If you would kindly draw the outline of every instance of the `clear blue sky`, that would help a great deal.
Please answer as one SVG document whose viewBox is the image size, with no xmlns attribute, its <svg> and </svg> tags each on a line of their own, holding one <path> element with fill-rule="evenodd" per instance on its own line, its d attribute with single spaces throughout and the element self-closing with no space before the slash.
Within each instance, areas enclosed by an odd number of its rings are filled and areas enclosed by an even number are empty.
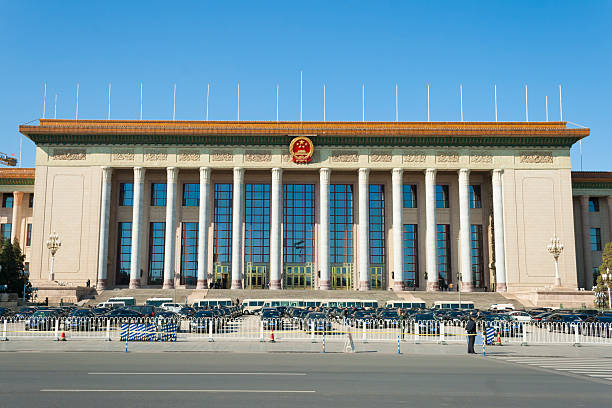
<svg viewBox="0 0 612 408">
<path fill-rule="evenodd" d="M 426 83 L 431 85 L 431 120 L 459 120 L 459 84 L 463 83 L 465 120 L 485 121 L 494 119 L 493 84 L 497 84 L 500 121 L 525 120 L 524 84 L 529 86 L 529 120 L 545 120 L 545 95 L 549 97 L 550 120 L 559 120 L 558 83 L 563 85 L 564 118 L 591 128 L 593 133 L 583 142 L 584 170 L 612 170 L 610 159 L 612 134 L 612 1 L 523 1 L 317 2 L 279 2 L 75 1 L 56 2 L 0 0 L 0 152 L 19 154 L 18 125 L 42 117 L 43 81 L 47 82 L 47 118 L 53 117 L 54 97 L 58 94 L 57 117 L 74 119 L 76 83 L 80 82 L 79 119 L 106 119 L 108 83 L 112 81 L 112 119 L 138 119 L 140 80 L 144 83 L 144 119 L 170 119 L 172 114 L 172 86 L 177 82 L 176 120 L 203 119 L 203 102 L 207 83 L 211 82 L 210 120 L 236 120 L 236 82 L 240 82 L 240 119 L 245 120 L 274 120 L 276 112 L 275 85 L 280 84 L 280 120 L 299 120 L 299 71 L 304 70 L 303 120 L 322 120 L 322 83 L 327 85 L 327 120 L 361 121 L 361 83 L 366 83 L 366 120 L 395 120 L 395 83 L 399 84 L 399 118 L 404 121 L 426 120 Z M 23 166 L 33 166 L 34 147 L 26 138 L 23 145 Z M 579 169 L 578 146 L 572 150 L 573 169 Z"/>
</svg>

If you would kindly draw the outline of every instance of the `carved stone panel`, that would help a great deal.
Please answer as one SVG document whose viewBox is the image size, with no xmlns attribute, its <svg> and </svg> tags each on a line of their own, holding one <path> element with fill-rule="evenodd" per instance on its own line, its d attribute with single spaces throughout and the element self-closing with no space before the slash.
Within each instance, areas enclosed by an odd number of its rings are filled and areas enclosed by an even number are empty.
<svg viewBox="0 0 612 408">
<path fill-rule="evenodd" d="M 213 162 L 229 162 L 233 161 L 233 153 L 229 151 L 215 151 L 210 154 L 210 160 Z"/>
<path fill-rule="evenodd" d="M 57 148 L 53 150 L 53 160 L 86 160 L 86 149 L 82 148 Z"/>
<path fill-rule="evenodd" d="M 470 163 L 478 164 L 487 163 L 492 163 L 493 161 L 493 157 L 491 153 L 489 152 L 477 152 L 479 153 L 475 153 L 471 154 L 470 159 Z"/>
<path fill-rule="evenodd" d="M 200 152 L 197 150 L 179 150 L 178 155 L 178 161 L 181 162 L 190 162 L 199 161 L 200 159 Z"/>
<path fill-rule="evenodd" d="M 167 154 L 165 151 L 157 149 L 149 149 L 145 151 L 145 161 L 155 161 L 153 162 L 166 161 L 167 159 Z"/>
<path fill-rule="evenodd" d="M 403 156 L 403 163 L 421 163 L 426 161 L 426 153 L 422 151 L 412 151 L 405 153 Z"/>
<path fill-rule="evenodd" d="M 359 162 L 358 161 L 358 152 L 354 151 L 334 151 L 331 156 L 332 162 L 343 163 Z"/>
<path fill-rule="evenodd" d="M 520 153 L 520 161 L 521 163 L 552 164 L 553 160 L 552 151 L 545 151 L 533 152 L 525 151 Z"/>
<path fill-rule="evenodd" d="M 459 154 L 456 152 L 438 152 L 436 158 L 436 162 L 439 163 L 455 163 L 459 162 Z"/>
<path fill-rule="evenodd" d="M 248 162 L 270 162 L 272 159 L 271 152 L 269 151 L 261 151 L 263 152 L 250 153 L 246 153 L 245 156 L 245 161 Z"/>
<path fill-rule="evenodd" d="M 392 161 L 392 156 L 391 152 L 387 151 L 372 151 L 370 154 L 370 162 L 375 163 L 387 163 Z"/>
<path fill-rule="evenodd" d="M 112 156 L 112 160 L 117 161 L 134 161 L 135 155 L 133 150 L 131 149 L 114 149 L 113 152 Z"/>
</svg>

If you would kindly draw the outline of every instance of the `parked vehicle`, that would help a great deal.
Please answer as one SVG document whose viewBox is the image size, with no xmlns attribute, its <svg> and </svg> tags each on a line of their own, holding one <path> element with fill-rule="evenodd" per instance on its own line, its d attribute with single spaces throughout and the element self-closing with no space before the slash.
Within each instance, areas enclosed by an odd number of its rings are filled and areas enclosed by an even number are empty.
<svg viewBox="0 0 612 408">
<path fill-rule="evenodd" d="M 133 310 L 138 312 L 142 314 L 146 317 L 154 317 L 155 313 L 156 307 L 151 305 L 129 305 L 124 308 L 126 309 Z"/>
<path fill-rule="evenodd" d="M 65 320 L 65 330 L 96 330 L 98 327 L 98 320 L 95 319 L 96 315 L 89 309 L 74 309 Z"/>
<path fill-rule="evenodd" d="M 190 324 L 190 332 L 203 333 L 208 333 L 212 324 L 213 330 L 218 332 L 219 326 L 223 320 L 215 319 L 215 315 L 212 310 L 202 310 L 195 313 L 192 317 Z"/>
<path fill-rule="evenodd" d="M 161 305 L 161 309 L 167 310 L 176 313 L 183 307 L 183 305 L 176 303 L 164 303 Z"/>
<path fill-rule="evenodd" d="M 135 298 L 133 297 L 111 297 L 113 298 L 109 298 L 107 302 L 114 303 L 118 303 L 123 302 L 124 306 L 132 306 L 136 304 L 135 302 Z"/>
<path fill-rule="evenodd" d="M 279 311 L 274 308 L 269 308 L 262 311 L 261 315 L 261 319 L 263 326 L 264 330 L 278 329 L 282 315 Z"/>
<path fill-rule="evenodd" d="M 33 314 L 38 308 L 39 307 L 33 306 L 24 306 L 17 311 L 14 316 L 16 319 L 21 320 L 25 319 Z"/>
<path fill-rule="evenodd" d="M 58 312 L 54 310 L 38 310 L 25 320 L 25 330 L 54 330 L 55 326 L 55 321 L 60 317 Z"/>
<path fill-rule="evenodd" d="M 114 309 L 104 315 L 104 317 L 109 318 L 141 318 L 145 316 L 141 313 L 136 311 L 124 308 L 117 308 L 119 309 Z"/>
<path fill-rule="evenodd" d="M 522 311 L 513 311 L 506 314 L 512 319 L 512 320 L 522 322 L 532 322 L 533 320 L 532 316 L 526 312 Z"/>
<path fill-rule="evenodd" d="M 328 320 L 325 314 L 320 312 L 309 312 L 304 319 L 304 330 L 314 330 L 316 334 L 320 334 L 327 333 L 331 332 L 332 328 L 332 324 L 330 320 Z"/>
</svg>

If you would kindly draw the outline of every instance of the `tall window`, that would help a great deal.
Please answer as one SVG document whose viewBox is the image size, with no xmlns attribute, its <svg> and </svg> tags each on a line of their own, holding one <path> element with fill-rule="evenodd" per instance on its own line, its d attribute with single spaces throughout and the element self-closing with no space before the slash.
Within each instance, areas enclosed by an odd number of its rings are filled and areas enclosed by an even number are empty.
<svg viewBox="0 0 612 408">
<path fill-rule="evenodd" d="M 246 184 L 245 189 L 245 262 L 262 263 L 269 263 L 270 235 L 270 184 Z"/>
<path fill-rule="evenodd" d="M 383 265 L 385 262 L 385 241 L 384 208 L 384 185 L 369 185 L 369 236 L 370 258 L 370 264 L 375 265 Z"/>
<path fill-rule="evenodd" d="M 447 185 L 436 185 L 436 208 L 449 208 L 449 186 Z"/>
<path fill-rule="evenodd" d="M 402 196 L 403 194 L 403 208 L 417 208 L 417 185 L 403 185 Z"/>
<path fill-rule="evenodd" d="M 598 197 L 590 197 L 589 200 L 589 212 L 600 212 L 599 199 Z"/>
<path fill-rule="evenodd" d="M 213 258 L 214 262 L 231 263 L 232 227 L 232 184 L 215 184 L 214 195 L 214 229 L 213 252 Z"/>
<path fill-rule="evenodd" d="M 292 264 L 312 263 L 314 259 L 314 232 L 315 198 L 314 185 L 310 184 L 283 184 L 284 201 L 283 210 L 284 244 L 283 257 L 284 263 Z"/>
<path fill-rule="evenodd" d="M 353 226 L 353 186 L 346 184 L 330 184 L 330 263 L 352 263 L 353 259 L 353 244 L 352 240 Z"/>
<path fill-rule="evenodd" d="M 3 239 L 7 239 L 10 240 L 11 236 L 12 228 L 12 224 L 8 223 L 4 223 L 6 224 L 1 224 L 0 229 L 0 234 Z"/>
<path fill-rule="evenodd" d="M 151 285 L 161 285 L 163 282 L 164 260 L 165 252 L 165 222 L 150 222 L 149 247 L 149 259 L 148 282 Z"/>
<path fill-rule="evenodd" d="M 29 262 L 25 262 L 24 265 L 24 274 L 27 276 L 29 276 L 30 272 L 30 266 Z"/>
<path fill-rule="evenodd" d="M 181 252 L 181 284 L 188 285 L 195 285 L 197 281 L 198 251 L 198 222 L 182 222 L 182 229 Z"/>
<path fill-rule="evenodd" d="M 12 208 L 13 206 L 14 198 L 12 193 L 4 193 L 2 196 L 2 207 L 5 208 Z"/>
<path fill-rule="evenodd" d="M 125 285 L 129 283 L 130 276 L 131 254 L 132 226 L 132 222 L 120 222 L 118 225 L 118 241 L 117 258 L 116 285 Z"/>
<path fill-rule="evenodd" d="M 31 246 L 31 240 L 32 228 L 32 224 L 28 223 L 30 224 L 27 224 L 26 238 L 26 246 Z"/>
<path fill-rule="evenodd" d="M 151 206 L 166 206 L 167 187 L 166 183 L 153 183 L 151 190 Z"/>
<path fill-rule="evenodd" d="M 119 206 L 132 206 L 133 204 L 134 183 L 120 183 L 120 197 L 119 202 L 120 202 Z"/>
<path fill-rule="evenodd" d="M 403 270 L 402 279 L 406 287 L 418 287 L 419 283 L 418 278 L 418 224 L 403 224 L 403 247 L 402 251 L 403 257 Z M 399 273 L 396 270 L 395 273 Z"/>
<path fill-rule="evenodd" d="M 185 183 L 183 186 L 183 200 L 182 205 L 190 207 L 195 206 L 200 206 L 199 200 L 200 188 L 200 183 Z"/>
<path fill-rule="evenodd" d="M 470 208 L 476 209 L 477 208 L 482 208 L 481 193 L 481 186 L 479 185 L 470 185 L 469 188 L 469 194 Z"/>
<path fill-rule="evenodd" d="M 591 250 L 594 251 L 601 251 L 602 249 L 601 236 L 601 232 L 600 228 L 590 228 L 590 234 Z"/>
<path fill-rule="evenodd" d="M 31 193 L 29 195 L 29 208 L 33 208 L 34 200 L 34 195 L 35 194 Z"/>
<path fill-rule="evenodd" d="M 451 282 L 450 269 L 451 252 L 450 241 L 450 225 L 446 224 L 437 224 L 437 265 L 439 284 L 446 285 Z"/>
<path fill-rule="evenodd" d="M 483 234 L 482 225 L 471 225 L 471 264 L 474 286 L 479 288 L 483 286 L 483 274 L 484 270 L 483 255 Z"/>
</svg>

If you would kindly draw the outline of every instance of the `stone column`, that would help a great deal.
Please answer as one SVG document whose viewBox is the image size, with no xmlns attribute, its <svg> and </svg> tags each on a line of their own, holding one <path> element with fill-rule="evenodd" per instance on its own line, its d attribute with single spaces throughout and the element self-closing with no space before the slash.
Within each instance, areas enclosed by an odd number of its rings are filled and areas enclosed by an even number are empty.
<svg viewBox="0 0 612 408">
<path fill-rule="evenodd" d="M 141 280 L 140 275 L 141 226 L 142 220 L 143 197 L 145 170 L 143 167 L 134 167 L 134 181 L 133 204 L 132 229 L 131 255 L 130 270 L 130 279 L 129 288 L 139 288 Z"/>
<path fill-rule="evenodd" d="M 24 193 L 16 190 L 13 194 L 12 222 L 11 231 L 11 242 L 14 242 L 16 238 L 19 241 L 20 241 L 21 229 L 21 217 L 22 211 L 21 206 Z M 22 248 L 26 247 L 22 242 L 19 242 Z"/>
<path fill-rule="evenodd" d="M 232 278 L 231 289 L 242 289 L 242 266 L 243 262 L 242 249 L 243 223 L 244 213 L 243 191 L 244 181 L 244 168 L 235 167 L 233 171 L 233 201 L 232 224 Z"/>
<path fill-rule="evenodd" d="M 493 213 L 495 252 L 496 286 L 497 292 L 507 292 L 505 258 L 504 231 L 503 195 L 502 188 L 502 169 L 494 169 L 492 176 L 493 198 Z"/>
<path fill-rule="evenodd" d="M 584 274 L 584 286 L 586 290 L 592 290 L 593 274 L 592 255 L 590 237 L 590 227 L 589 200 L 589 196 L 583 195 L 585 196 L 580 196 L 582 225 L 583 260 Z"/>
<path fill-rule="evenodd" d="M 426 209 L 426 260 L 427 282 L 427 291 L 438 291 L 438 275 L 437 268 L 436 245 L 436 169 L 430 168 L 425 171 Z"/>
<path fill-rule="evenodd" d="M 105 165 L 102 169 L 102 179 L 101 202 L 99 233 L 98 267 L 97 272 L 97 284 L 96 286 L 98 290 L 104 290 L 107 286 L 107 269 L 108 247 L 109 229 L 110 207 L 110 199 L 112 175 L 112 168 Z"/>
<path fill-rule="evenodd" d="M 473 280 L 471 264 L 471 242 L 470 237 L 471 233 L 469 193 L 469 181 L 470 169 L 459 169 L 459 199 L 460 221 L 460 232 L 459 236 L 460 252 L 460 271 L 462 279 L 461 286 L 461 291 L 469 292 L 473 291 Z"/>
<path fill-rule="evenodd" d="M 270 246 L 270 283 L 269 288 L 273 290 L 281 289 L 282 252 L 281 245 L 282 240 L 281 235 L 282 203 L 282 168 L 272 168 L 272 174 L 271 197 L 271 207 Z"/>
<path fill-rule="evenodd" d="M 329 211 L 330 179 L 331 170 L 328 168 L 320 168 L 320 212 L 319 257 L 319 268 L 320 272 L 319 289 L 324 290 L 330 290 L 329 260 L 329 224 L 330 220 Z"/>
<path fill-rule="evenodd" d="M 403 169 L 399 168 L 392 169 L 392 201 L 393 223 L 393 262 L 394 278 L 393 291 L 403 291 L 403 230 L 403 221 L 402 217 L 403 213 L 402 190 L 403 186 Z"/>
<path fill-rule="evenodd" d="M 177 181 L 178 169 L 175 167 L 167 167 L 167 186 L 166 209 L 165 236 L 164 269 L 164 276 L 163 289 L 174 289 L 175 281 L 175 256 L 176 234 L 176 201 Z"/>
<path fill-rule="evenodd" d="M 359 191 L 359 223 L 358 227 L 359 234 L 358 239 L 359 251 L 358 255 L 359 271 L 359 290 L 364 291 L 370 290 L 369 273 L 369 188 L 369 174 L 370 170 L 367 168 L 360 168 L 358 173 Z"/>
<path fill-rule="evenodd" d="M 206 167 L 200 167 L 200 192 L 198 234 L 198 257 L 197 280 L 197 289 L 207 289 L 208 262 L 208 234 L 209 224 L 210 176 L 210 168 Z"/>
</svg>

